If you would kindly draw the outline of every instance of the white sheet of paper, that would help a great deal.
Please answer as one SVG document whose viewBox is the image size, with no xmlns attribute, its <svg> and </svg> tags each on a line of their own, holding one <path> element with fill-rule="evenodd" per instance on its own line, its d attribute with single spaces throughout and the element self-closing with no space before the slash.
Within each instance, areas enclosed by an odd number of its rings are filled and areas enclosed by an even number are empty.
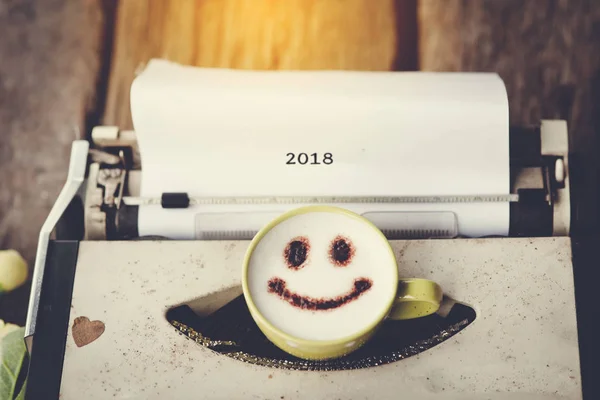
<svg viewBox="0 0 600 400">
<path fill-rule="evenodd" d="M 504 84 L 497 74 L 476 73 L 372 72 L 324 71 L 247 71 L 190 67 L 154 59 L 135 80 L 131 90 L 131 110 L 142 159 L 141 196 L 159 197 L 163 192 L 186 192 L 193 196 L 250 196 L 254 195 L 307 196 L 321 195 L 340 196 L 361 195 L 368 196 L 508 194 L 510 189 L 508 103 Z M 186 210 L 166 210 L 153 206 L 140 207 L 138 226 L 141 235 L 160 235 L 183 239 L 196 237 L 197 213 L 267 211 L 283 212 L 290 207 L 197 206 Z M 394 211 L 453 211 L 457 214 L 460 234 L 468 236 L 507 235 L 509 225 L 509 203 L 480 203 L 476 204 L 407 204 L 394 207 Z M 358 212 L 389 210 L 389 205 L 345 206 Z M 239 229 L 233 219 L 226 229 Z M 296 164 L 287 164 L 292 157 Z"/>
</svg>

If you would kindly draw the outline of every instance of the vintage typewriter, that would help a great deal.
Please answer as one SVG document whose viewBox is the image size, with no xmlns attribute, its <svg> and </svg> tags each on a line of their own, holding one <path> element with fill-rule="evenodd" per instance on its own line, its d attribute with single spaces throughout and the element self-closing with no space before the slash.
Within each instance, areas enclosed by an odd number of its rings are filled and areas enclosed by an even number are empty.
<svg viewBox="0 0 600 400">
<path fill-rule="evenodd" d="M 499 77 L 489 74 L 364 73 L 356 72 L 265 72 L 206 70 L 153 60 L 132 85 L 132 112 L 135 131 L 121 131 L 118 127 L 100 126 L 91 131 L 91 139 L 74 141 L 67 180 L 40 234 L 26 333 L 30 359 L 27 399 L 174 398 L 354 399 L 363 398 L 458 399 L 582 399 L 570 232 L 571 222 L 568 134 L 565 121 L 545 120 L 535 127 L 509 128 L 506 93 Z M 248 240 L 270 219 L 291 208 L 313 203 L 340 205 L 365 215 L 385 233 L 397 254 L 401 276 L 419 276 L 439 281 L 447 296 L 438 314 L 418 320 L 389 323 L 366 347 L 341 359 L 317 362 L 296 359 L 278 351 L 257 332 L 240 297 L 240 268 Z"/>
</svg>

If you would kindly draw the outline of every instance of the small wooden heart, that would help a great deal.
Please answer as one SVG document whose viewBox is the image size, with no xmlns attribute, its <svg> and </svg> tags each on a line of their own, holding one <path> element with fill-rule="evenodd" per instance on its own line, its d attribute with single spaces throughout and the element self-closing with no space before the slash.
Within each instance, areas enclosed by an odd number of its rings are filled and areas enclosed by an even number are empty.
<svg viewBox="0 0 600 400">
<path fill-rule="evenodd" d="M 104 333 L 105 329 L 105 324 L 101 321 L 98 320 L 94 321 L 90 321 L 87 317 L 83 316 L 82 317 L 78 317 L 74 320 L 72 328 L 72 335 L 75 343 L 78 347 L 82 347 L 91 343 L 100 337 Z"/>
</svg>

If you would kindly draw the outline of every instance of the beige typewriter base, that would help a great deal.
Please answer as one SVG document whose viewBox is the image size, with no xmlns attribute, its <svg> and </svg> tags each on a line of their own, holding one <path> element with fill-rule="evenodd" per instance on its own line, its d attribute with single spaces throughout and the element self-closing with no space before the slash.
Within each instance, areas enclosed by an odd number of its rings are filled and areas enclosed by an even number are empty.
<svg viewBox="0 0 600 400">
<path fill-rule="evenodd" d="M 570 240 L 566 238 L 508 239 L 405 241 L 392 241 L 399 263 L 401 276 L 417 276 L 437 280 L 450 296 L 475 308 L 478 318 L 463 331 L 440 345 L 418 355 L 392 364 L 360 370 L 336 372 L 302 372 L 271 369 L 243 363 L 212 352 L 177 334 L 164 317 L 167 309 L 217 291 L 224 291 L 231 297 L 239 293 L 241 261 L 248 242 L 149 241 L 127 242 L 80 242 L 61 384 L 61 399 L 255 399 L 373 399 L 401 398 L 418 400 L 435 399 L 457 400 L 510 399 L 526 400 L 582 399 Z M 71 329 L 74 319 L 80 316 L 104 322 L 106 331 L 97 340 L 83 347 L 75 346 Z M 197 300 L 200 311 L 208 306 Z"/>
</svg>

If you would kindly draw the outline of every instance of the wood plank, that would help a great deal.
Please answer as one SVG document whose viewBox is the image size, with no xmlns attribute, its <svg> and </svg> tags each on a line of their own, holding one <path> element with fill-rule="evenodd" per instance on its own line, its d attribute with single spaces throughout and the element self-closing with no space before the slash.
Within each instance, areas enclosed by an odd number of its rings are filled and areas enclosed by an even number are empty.
<svg viewBox="0 0 600 400">
<path fill-rule="evenodd" d="M 33 265 L 39 231 L 66 178 L 71 144 L 73 140 L 84 136 L 86 119 L 94 114 L 96 85 L 99 77 L 106 5 L 97 2 L 85 1 L 54 0 L 50 1 L 14 1 L 0 4 L 0 248 L 15 248 L 26 258 L 31 269 Z M 19 324 L 24 324 L 29 291 L 28 284 L 14 292 L 4 295 L 0 302 L 0 318 Z"/>
<path fill-rule="evenodd" d="M 425 70 L 474 71 L 497 71 L 507 83 L 511 106 L 511 118 L 514 123 L 535 123 L 542 117 L 548 118 L 569 117 L 572 112 L 576 129 L 582 123 L 590 123 L 589 115 L 581 120 L 580 106 L 590 88 L 586 84 L 600 68 L 600 54 L 598 50 L 600 34 L 600 4 L 594 0 L 574 0 L 568 1 L 542 0 L 534 2 L 523 2 L 519 0 L 509 0 L 497 2 L 466 2 L 458 0 L 449 0 L 442 3 L 435 0 L 421 0 L 419 4 L 420 34 L 420 66 Z"/>
<path fill-rule="evenodd" d="M 374 8 L 372 0 L 293 0 L 281 1 L 259 0 L 203 0 L 180 2 L 156 0 L 152 1 L 123 1 L 119 4 L 113 57 L 104 123 L 117 125 L 123 128 L 131 128 L 129 105 L 129 89 L 136 69 L 155 56 L 195 66 L 249 69 L 330 69 L 387 70 L 395 68 L 412 69 L 416 64 L 416 2 L 412 0 L 380 0 Z"/>
</svg>

